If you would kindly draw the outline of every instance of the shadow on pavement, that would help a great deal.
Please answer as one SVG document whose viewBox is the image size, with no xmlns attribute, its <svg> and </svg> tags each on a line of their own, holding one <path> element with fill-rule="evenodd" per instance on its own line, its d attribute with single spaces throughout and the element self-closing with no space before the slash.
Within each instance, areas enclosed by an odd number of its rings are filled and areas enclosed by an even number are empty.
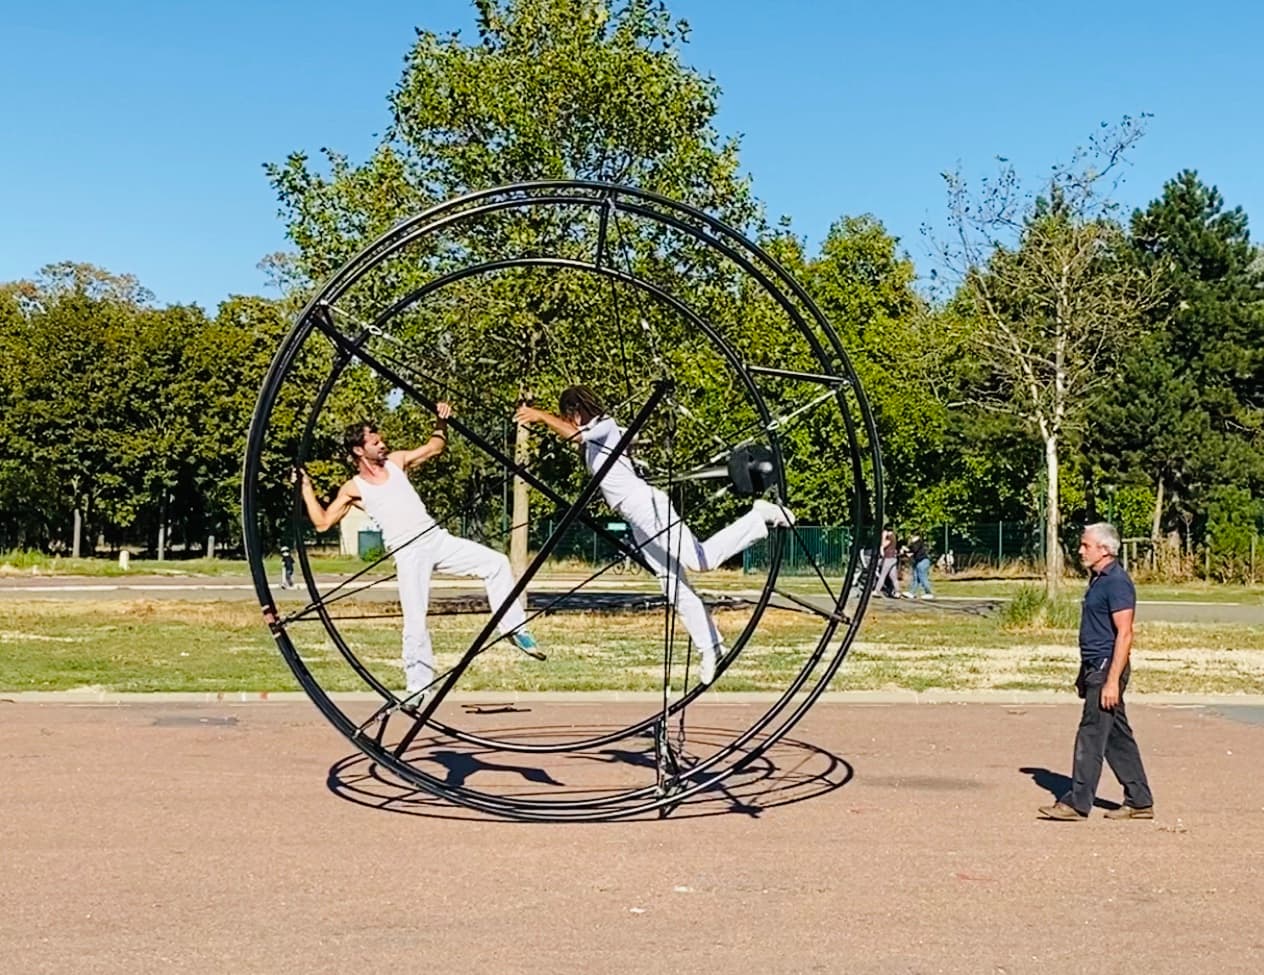
<svg viewBox="0 0 1264 975">
<path fill-rule="evenodd" d="M 1034 783 L 1039 787 L 1049 792 L 1051 798 L 1055 801 L 1059 800 L 1070 791 L 1073 782 L 1069 776 L 1041 767 L 1022 767 L 1018 771 L 1031 777 Z M 1111 809 L 1118 808 L 1119 804 L 1114 802 L 1097 798 L 1094 804 L 1096 808 Z"/>
<path fill-rule="evenodd" d="M 583 753 L 567 752 L 527 755 L 435 738 L 415 743 L 407 755 L 413 765 L 435 764 L 442 773 L 430 772 L 446 786 L 479 788 L 478 777 L 489 780 L 480 790 L 495 796 L 540 800 L 586 799 L 646 787 L 652 790 L 656 765 L 653 742 L 647 737 L 632 737 L 619 744 Z M 675 807 L 669 818 L 685 819 L 734 814 L 757 818 L 769 810 L 823 796 L 847 784 L 854 776 L 854 768 L 839 756 L 801 740 L 783 739 L 722 781 Z M 327 786 L 339 799 L 389 813 L 447 819 L 497 819 L 403 782 L 363 754 L 355 753 L 336 762 L 328 771 Z M 741 733 L 730 728 L 693 729 L 689 744 L 705 748 L 704 756 L 682 748 L 679 759 L 686 769 Z M 616 785 L 611 783 L 610 771 L 634 774 Z M 629 818 L 657 821 L 660 814 L 656 811 Z"/>
</svg>

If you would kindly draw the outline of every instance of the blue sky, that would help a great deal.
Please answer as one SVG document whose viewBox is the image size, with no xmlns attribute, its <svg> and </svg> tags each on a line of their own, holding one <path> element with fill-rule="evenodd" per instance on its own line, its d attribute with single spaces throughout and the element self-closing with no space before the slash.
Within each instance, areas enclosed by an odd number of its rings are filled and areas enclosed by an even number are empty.
<svg viewBox="0 0 1264 975">
<path fill-rule="evenodd" d="M 899 237 L 922 271 L 931 264 L 918 227 L 944 222 L 942 171 L 961 164 L 969 175 L 987 174 L 999 153 L 1036 178 L 1085 140 L 1101 122 L 1140 112 L 1154 113 L 1121 195 L 1128 205 L 1144 205 L 1180 168 L 1191 167 L 1254 218 L 1254 240 L 1264 239 L 1264 7 L 1245 3 L 1066 3 L 1058 5 L 989 2 L 864 4 L 800 0 L 675 0 L 670 8 L 693 25 L 688 63 L 715 76 L 723 90 L 718 127 L 742 136 L 742 161 L 771 217 L 787 214 L 813 247 L 842 214 L 874 213 Z M 210 309 L 230 293 L 267 293 L 257 261 L 287 244 L 261 164 L 327 145 L 363 160 L 388 120 L 386 101 L 418 26 L 473 35 L 469 0 L 274 3 L 224 0 L 214 4 L 0 0 L 4 42 L 0 65 L 0 281 L 29 276 L 45 263 L 75 259 L 134 274 L 164 303 L 196 302 Z"/>
</svg>

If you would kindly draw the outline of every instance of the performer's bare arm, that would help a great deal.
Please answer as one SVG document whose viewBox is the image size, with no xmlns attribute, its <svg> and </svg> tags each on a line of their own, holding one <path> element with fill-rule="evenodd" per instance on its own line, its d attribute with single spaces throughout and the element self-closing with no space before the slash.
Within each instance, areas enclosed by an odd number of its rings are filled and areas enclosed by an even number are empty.
<svg viewBox="0 0 1264 975">
<path fill-rule="evenodd" d="M 438 402 L 436 405 L 437 421 L 431 436 L 424 444 L 411 450 L 392 451 L 389 455 L 389 459 L 402 469 L 407 470 L 442 454 L 447 446 L 447 420 L 453 414 L 452 407 L 447 402 Z"/>
<path fill-rule="evenodd" d="M 565 440 L 574 441 L 578 440 L 579 427 L 570 420 L 552 413 L 531 406 L 523 405 L 516 410 L 514 418 L 517 423 L 523 424 L 542 423 Z"/>
<path fill-rule="evenodd" d="M 339 523 L 351 508 L 359 502 L 360 498 L 353 481 L 347 481 L 340 488 L 332 503 L 326 508 L 321 505 L 315 494 L 310 478 L 305 470 L 300 469 L 296 472 L 300 482 L 300 492 L 310 520 L 318 531 L 325 531 Z"/>
</svg>

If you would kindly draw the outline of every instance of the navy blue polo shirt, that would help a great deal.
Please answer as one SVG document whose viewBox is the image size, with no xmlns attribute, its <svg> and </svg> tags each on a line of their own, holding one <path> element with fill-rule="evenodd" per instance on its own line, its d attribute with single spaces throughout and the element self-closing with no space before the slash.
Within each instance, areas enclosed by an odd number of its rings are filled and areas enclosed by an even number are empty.
<svg viewBox="0 0 1264 975">
<path fill-rule="evenodd" d="M 1090 571 L 1089 585 L 1082 604 L 1079 643 L 1082 658 L 1085 663 L 1100 664 L 1112 656 L 1116 633 L 1112 614 L 1125 609 L 1136 609 L 1135 585 L 1117 560 L 1112 559 L 1101 572 Z"/>
</svg>

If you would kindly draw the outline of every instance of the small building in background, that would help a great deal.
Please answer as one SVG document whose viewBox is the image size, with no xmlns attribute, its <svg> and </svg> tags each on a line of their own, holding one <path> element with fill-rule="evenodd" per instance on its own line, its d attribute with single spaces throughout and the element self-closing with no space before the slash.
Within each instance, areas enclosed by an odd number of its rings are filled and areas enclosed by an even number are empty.
<svg viewBox="0 0 1264 975">
<path fill-rule="evenodd" d="M 377 523 L 361 508 L 352 506 L 339 524 L 340 530 L 339 555 L 356 556 L 360 555 L 360 531 L 379 531 Z"/>
</svg>

